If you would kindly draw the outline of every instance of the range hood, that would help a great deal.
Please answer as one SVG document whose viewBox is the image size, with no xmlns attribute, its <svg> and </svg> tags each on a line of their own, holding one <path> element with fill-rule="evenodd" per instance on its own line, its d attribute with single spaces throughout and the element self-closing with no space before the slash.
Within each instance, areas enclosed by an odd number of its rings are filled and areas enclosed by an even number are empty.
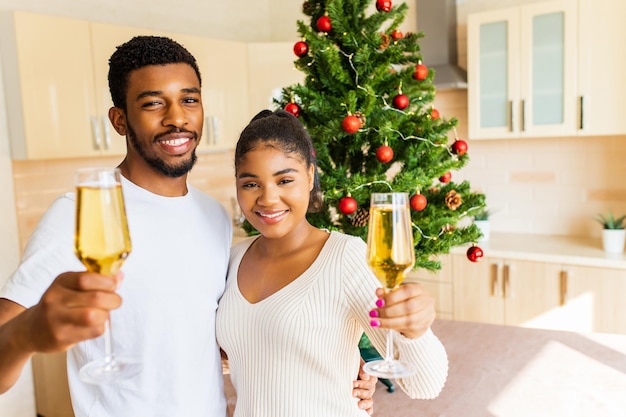
<svg viewBox="0 0 626 417">
<path fill-rule="evenodd" d="M 420 43 L 424 64 L 435 70 L 434 85 L 439 89 L 467 89 L 467 72 L 457 65 L 457 47 L 456 0 L 417 0 L 417 30 L 425 34 Z"/>
</svg>

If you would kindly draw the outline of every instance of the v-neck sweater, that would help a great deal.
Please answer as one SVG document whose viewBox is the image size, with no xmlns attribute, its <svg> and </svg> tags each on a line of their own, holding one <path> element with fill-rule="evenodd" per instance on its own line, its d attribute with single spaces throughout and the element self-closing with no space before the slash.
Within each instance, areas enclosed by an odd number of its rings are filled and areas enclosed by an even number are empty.
<svg viewBox="0 0 626 417">
<path fill-rule="evenodd" d="M 219 344 L 228 355 L 232 382 L 237 393 L 235 417 L 251 416 L 260 417 L 331 417 L 368 416 L 365 411 L 359 410 L 352 395 L 352 383 L 357 377 L 359 365 L 358 341 L 364 330 L 378 351 L 384 353 L 386 330 L 370 327 L 368 314 L 376 302 L 375 289 L 381 285 L 365 262 L 365 244 L 362 239 L 337 232 L 332 232 L 316 259 L 300 276 L 268 297 L 256 303 L 249 303 L 239 290 L 237 276 L 241 260 L 255 238 L 247 239 L 232 247 L 226 289 L 218 307 L 217 322 L 217 335 Z M 447 377 L 448 362 L 444 347 L 429 329 L 424 335 L 416 339 L 396 337 L 396 346 L 399 357 L 418 366 L 417 374 L 397 381 L 404 391 L 413 398 L 432 398 L 439 394 Z"/>
</svg>

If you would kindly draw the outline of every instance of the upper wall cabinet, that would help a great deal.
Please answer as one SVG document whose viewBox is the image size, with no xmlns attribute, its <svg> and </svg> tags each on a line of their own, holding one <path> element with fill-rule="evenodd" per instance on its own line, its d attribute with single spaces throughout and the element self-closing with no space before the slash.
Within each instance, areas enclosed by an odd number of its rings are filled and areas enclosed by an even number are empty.
<svg viewBox="0 0 626 417">
<path fill-rule="evenodd" d="M 167 34 L 140 28 L 111 25 L 79 20 L 20 12 L 3 13 L 0 31 L 3 72 L 7 102 L 10 141 L 13 159 L 46 159 L 125 154 L 126 148 L 125 139 L 117 134 L 108 120 L 108 111 L 112 104 L 108 87 L 108 61 L 117 46 L 137 35 L 167 35 L 185 45 L 197 59 L 203 80 L 203 101 L 206 119 L 199 151 L 229 149 L 234 146 L 241 130 L 249 120 L 247 43 L 223 41 L 178 34 Z"/>
<path fill-rule="evenodd" d="M 471 139 L 553 136 L 575 134 L 576 130 L 576 12 L 575 3 L 570 1 L 552 1 L 476 14 L 468 15 L 468 99 L 469 135 Z"/>
<path fill-rule="evenodd" d="M 522 6 L 468 15 L 468 93 L 469 137 L 473 139 L 626 134 L 626 118 L 622 117 L 626 109 L 626 82 L 620 69 L 626 62 L 626 52 L 614 49 L 612 40 L 621 38 L 626 29 L 620 20 L 626 13 L 626 3 L 620 0 L 608 0 L 600 3 L 589 0 L 560 0 L 528 4 Z"/>
<path fill-rule="evenodd" d="M 205 120 L 202 137 L 198 149 L 200 151 L 221 150 L 234 148 L 241 132 L 250 120 L 250 116 L 248 100 L 248 51 L 247 44 L 242 42 L 219 40 L 179 34 L 166 34 L 184 46 L 196 57 L 201 72 L 202 82 L 202 96 Z"/>
<path fill-rule="evenodd" d="M 579 135 L 626 135 L 626 77 L 624 73 L 626 66 L 626 49 L 619 45 L 626 37 L 626 25 L 623 21 L 626 17 L 626 0 L 578 0 L 579 7 L 578 66 L 578 98 L 580 102 Z"/>
<path fill-rule="evenodd" d="M 110 126 L 107 115 L 110 104 L 107 79 L 108 59 L 115 47 L 134 34 L 139 33 L 139 29 L 97 24 L 79 20 L 17 12 L 10 12 L 2 15 L 2 61 L 6 95 L 10 142 L 14 159 L 35 159 L 90 156 L 125 153 L 125 142 Z"/>
</svg>

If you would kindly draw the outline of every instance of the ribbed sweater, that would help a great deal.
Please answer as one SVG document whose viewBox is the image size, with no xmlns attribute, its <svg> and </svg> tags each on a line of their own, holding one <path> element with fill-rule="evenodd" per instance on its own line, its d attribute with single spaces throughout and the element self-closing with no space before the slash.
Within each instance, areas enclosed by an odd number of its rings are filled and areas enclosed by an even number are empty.
<svg viewBox="0 0 626 417">
<path fill-rule="evenodd" d="M 332 232 L 317 258 L 304 273 L 272 295 L 254 304 L 249 303 L 240 292 L 237 283 L 237 273 L 242 257 L 255 238 L 247 239 L 232 247 L 226 290 L 219 304 L 217 318 L 217 335 L 219 344 L 228 355 L 232 381 L 237 393 L 235 417 L 332 417 L 368 416 L 365 411 L 359 410 L 352 395 L 352 382 L 357 377 L 360 359 L 358 342 L 364 330 L 378 351 L 384 353 L 386 330 L 370 327 L 368 312 L 376 305 L 375 289 L 381 285 L 365 262 L 365 244 L 361 238 Z M 448 362 L 444 347 L 429 329 L 424 335 L 417 339 L 409 339 L 399 335 L 395 341 L 397 357 L 417 365 L 418 371 L 415 375 L 396 381 L 411 398 L 432 398 L 438 395 L 447 378 Z"/>
</svg>

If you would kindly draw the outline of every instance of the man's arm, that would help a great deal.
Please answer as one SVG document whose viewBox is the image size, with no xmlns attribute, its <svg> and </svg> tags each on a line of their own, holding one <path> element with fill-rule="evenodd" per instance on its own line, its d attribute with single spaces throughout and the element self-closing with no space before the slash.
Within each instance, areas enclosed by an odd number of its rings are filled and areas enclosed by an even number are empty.
<svg viewBox="0 0 626 417">
<path fill-rule="evenodd" d="M 109 316 L 109 311 L 121 306 L 121 298 L 115 293 L 121 274 L 115 277 L 108 277 L 93 273 L 84 272 L 78 273 L 73 272 L 61 274 L 46 291 L 38 304 L 28 309 L 8 299 L 0 299 L 0 393 L 5 392 L 15 384 L 28 360 L 37 352 L 52 352 L 65 351 L 78 342 L 99 336 L 104 332 L 104 325 Z"/>
</svg>

